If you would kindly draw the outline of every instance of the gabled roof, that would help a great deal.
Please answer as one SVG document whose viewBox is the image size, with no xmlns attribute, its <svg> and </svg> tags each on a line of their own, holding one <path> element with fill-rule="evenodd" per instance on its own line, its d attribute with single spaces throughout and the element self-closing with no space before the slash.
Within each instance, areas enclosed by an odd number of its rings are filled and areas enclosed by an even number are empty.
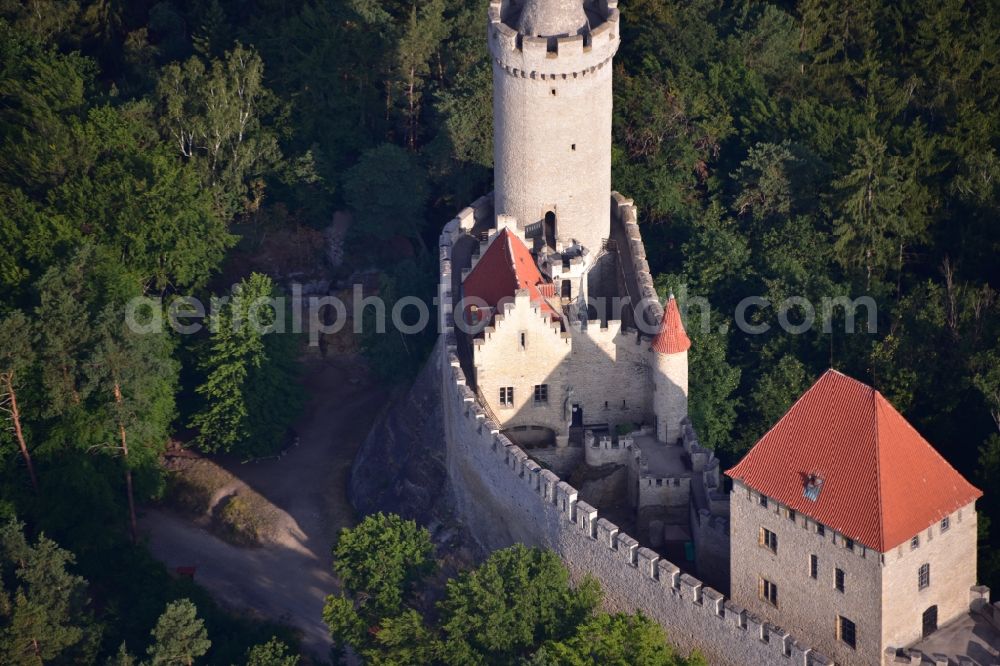
<svg viewBox="0 0 1000 666">
<path fill-rule="evenodd" d="M 531 302 L 539 305 L 542 311 L 548 313 L 554 318 L 558 318 L 560 314 L 544 299 L 543 294 L 554 295 L 552 288 L 544 280 L 530 252 L 520 238 L 505 228 L 500 231 L 484 252 L 463 283 L 464 298 L 480 298 L 488 304 L 492 312 L 496 312 L 498 305 L 503 301 L 512 301 L 517 291 L 523 289 L 528 291 Z"/>
<path fill-rule="evenodd" d="M 828 370 L 726 475 L 874 550 L 885 553 L 948 515 L 983 495 L 969 483 L 931 446 L 877 390 L 835 371 Z M 806 497 L 807 486 L 812 491 L 815 501 Z"/>
<path fill-rule="evenodd" d="M 659 329 L 651 344 L 651 349 L 657 353 L 672 354 L 688 351 L 692 343 L 685 332 L 677 304 L 673 294 L 671 294 L 665 307 Z"/>
</svg>

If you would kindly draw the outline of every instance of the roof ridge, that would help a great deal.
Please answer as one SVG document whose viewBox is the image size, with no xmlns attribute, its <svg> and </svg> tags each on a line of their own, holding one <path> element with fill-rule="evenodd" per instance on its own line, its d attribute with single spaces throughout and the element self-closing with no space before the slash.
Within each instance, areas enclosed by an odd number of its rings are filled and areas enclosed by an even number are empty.
<svg viewBox="0 0 1000 666">
<path fill-rule="evenodd" d="M 820 375 L 806 391 L 802 393 L 799 397 L 785 412 L 771 428 L 758 438 L 758 443 L 765 439 L 773 431 L 788 418 L 793 411 L 796 405 L 802 401 L 820 384 L 819 380 L 824 375 Z M 742 459 L 727 471 L 727 473 L 732 471 L 739 467 L 747 455 L 746 453 Z"/>
<path fill-rule="evenodd" d="M 878 405 L 879 392 L 874 387 L 870 386 L 874 425 L 875 456 L 876 504 L 878 515 L 878 535 L 880 552 L 885 552 L 885 518 L 882 482 L 882 457 L 881 424 Z"/>
<path fill-rule="evenodd" d="M 506 257 L 511 267 L 511 278 L 513 279 L 514 287 L 514 293 L 516 294 L 520 287 L 518 270 L 511 241 L 510 233 L 508 229 L 504 228 L 501 232 L 504 243 L 504 249 L 506 253 Z"/>
</svg>

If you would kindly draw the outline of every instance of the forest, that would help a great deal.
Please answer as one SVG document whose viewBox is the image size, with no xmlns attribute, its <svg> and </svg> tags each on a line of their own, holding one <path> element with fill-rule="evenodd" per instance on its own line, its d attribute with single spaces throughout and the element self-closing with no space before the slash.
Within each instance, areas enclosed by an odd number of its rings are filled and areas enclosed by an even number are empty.
<svg viewBox="0 0 1000 666">
<path fill-rule="evenodd" d="M 132 663 L 147 654 L 151 663 L 288 664 L 296 640 L 287 630 L 222 612 L 200 586 L 168 575 L 137 535 L 136 513 L 165 492 L 168 479 L 160 459 L 168 444 L 253 458 L 279 451 L 307 396 L 296 388 L 298 338 L 230 327 L 257 297 L 283 293 L 296 268 L 324 262 L 324 229 L 343 211 L 351 217 L 339 279 L 375 268 L 382 297 L 433 296 L 438 230 L 455 212 L 492 188 L 491 71 L 485 48 L 486 0 L 0 0 L 0 483 L 0 662 Z M 649 259 L 662 292 L 711 303 L 712 327 L 691 327 L 691 411 L 700 437 L 726 464 L 735 462 L 825 369 L 833 367 L 877 387 L 956 468 L 986 493 L 979 505 L 979 581 L 1000 591 L 1000 207 L 1000 4 L 958 0 L 628 0 L 622 4 L 622 47 L 615 60 L 613 187 L 636 201 Z M 876 331 L 813 328 L 797 336 L 780 330 L 774 307 L 750 310 L 754 322 L 772 324 L 767 334 L 749 335 L 730 325 L 738 302 L 753 294 L 775 305 L 791 298 L 872 297 L 877 305 Z M 185 297 L 229 296 L 199 335 L 137 334 L 123 323 L 128 302 L 141 295 L 184 306 Z M 384 383 L 409 381 L 435 343 L 430 330 L 417 334 L 363 335 L 362 350 Z M 185 633 L 199 654 L 178 654 L 169 637 Z M 52 579 L 73 593 L 51 595 Z"/>
</svg>

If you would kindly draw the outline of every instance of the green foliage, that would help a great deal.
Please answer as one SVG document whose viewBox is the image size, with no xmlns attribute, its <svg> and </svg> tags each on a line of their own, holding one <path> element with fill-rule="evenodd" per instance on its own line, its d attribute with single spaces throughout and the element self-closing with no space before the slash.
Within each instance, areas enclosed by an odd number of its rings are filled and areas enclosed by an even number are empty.
<svg viewBox="0 0 1000 666">
<path fill-rule="evenodd" d="M 298 666 L 300 661 L 299 656 L 293 653 L 285 643 L 276 638 L 272 638 L 265 643 L 254 646 L 247 651 L 246 666 Z"/>
<path fill-rule="evenodd" d="M 409 664 L 434 664 L 443 650 L 432 629 L 426 626 L 419 612 L 409 608 L 396 617 L 384 618 L 374 638 L 374 647 L 364 651 L 363 655 L 369 663 L 385 666 L 403 666 Z"/>
<path fill-rule="evenodd" d="M 125 643 L 123 642 L 119 647 L 118 652 L 107 659 L 106 666 L 136 666 L 137 662 L 136 658 L 129 652 Z"/>
<path fill-rule="evenodd" d="M 427 324 L 413 332 L 411 328 L 419 323 L 419 313 L 416 307 L 409 305 L 399 311 L 402 326 L 398 327 L 392 313 L 397 304 L 411 302 L 416 298 L 423 304 L 431 304 L 435 296 L 437 264 L 425 256 L 421 261 L 405 260 L 398 263 L 380 279 L 379 296 L 385 305 L 386 318 L 382 329 L 374 307 L 365 308 L 362 319 L 363 325 L 361 343 L 362 351 L 375 374 L 386 383 L 398 383 L 410 381 L 419 372 L 436 341 L 437 330 L 433 323 L 434 312 L 432 307 L 425 310 L 428 316 Z"/>
<path fill-rule="evenodd" d="M 707 447 L 715 449 L 732 449 L 734 444 L 732 433 L 736 419 L 738 403 L 734 396 L 740 380 L 741 370 L 728 362 L 726 355 L 727 334 L 722 332 L 697 332 L 689 327 L 689 336 L 693 342 L 689 352 L 690 362 L 690 381 L 693 386 L 698 386 L 700 390 L 692 395 L 689 406 L 689 412 L 700 442 Z"/>
<path fill-rule="evenodd" d="M 660 625 L 641 614 L 636 615 L 597 613 L 581 624 L 574 635 L 564 640 L 546 643 L 529 663 L 533 666 L 551 665 L 568 666 L 630 666 L 634 664 L 642 664 L 648 666 L 678 666 L 687 662 L 673 654 L 673 650 L 666 641 L 666 634 Z"/>
<path fill-rule="evenodd" d="M 342 595 L 329 595 L 325 601 L 323 611 L 323 619 L 329 630 L 335 646 L 342 651 L 345 646 L 352 646 L 358 650 L 367 643 L 367 627 L 365 622 L 359 614 L 352 600 Z"/>
<path fill-rule="evenodd" d="M 197 658 L 205 654 L 211 645 L 202 620 L 197 617 L 197 608 L 189 599 L 182 599 L 168 604 L 151 632 L 154 641 L 147 650 L 151 666 L 191 666 Z"/>
<path fill-rule="evenodd" d="M 277 294 L 271 279 L 266 275 L 255 273 L 232 288 L 231 297 L 216 300 L 217 310 L 209 316 L 210 340 L 203 352 L 201 366 L 207 378 L 196 390 L 207 403 L 192 419 L 191 424 L 199 430 L 197 445 L 207 451 L 238 451 L 247 456 L 259 456 L 276 451 L 280 446 L 288 426 L 298 413 L 303 401 L 300 392 L 293 380 L 297 375 L 297 338 L 284 333 L 284 314 L 273 299 Z"/>
<path fill-rule="evenodd" d="M 476 569 L 463 572 L 447 582 L 445 598 L 438 602 L 436 613 L 426 614 L 414 607 L 420 603 L 414 595 L 403 595 L 402 603 L 375 604 L 369 582 L 363 587 L 345 585 L 356 597 L 328 596 L 323 616 L 339 649 L 351 646 L 367 663 L 397 666 L 408 664 L 505 664 L 520 663 L 536 665 L 641 664 L 676 666 L 703 664 L 697 656 L 688 662 L 675 656 L 660 625 L 641 615 L 599 613 L 601 594 L 597 582 L 590 577 L 573 587 L 567 569 L 555 553 L 518 545 L 495 552 Z M 414 541 L 413 536 L 402 538 L 395 536 L 380 541 L 372 539 L 379 528 L 396 535 L 402 525 L 416 528 L 395 516 L 377 515 L 366 519 L 347 542 L 342 536 L 335 553 L 335 570 L 362 570 L 364 580 L 371 580 L 376 558 L 374 548 L 380 548 L 393 559 L 401 541 Z M 420 557 L 430 556 L 429 542 Z M 353 564 L 361 559 L 364 567 Z M 426 535 L 414 539 L 422 542 Z"/>
<path fill-rule="evenodd" d="M 785 355 L 767 373 L 760 377 L 750 399 L 750 405 L 755 413 L 756 428 L 749 432 L 743 442 L 743 448 L 747 449 L 778 421 L 811 384 L 812 378 L 807 376 L 805 367 L 798 359 L 791 355 Z"/>
<path fill-rule="evenodd" d="M 571 635 L 576 626 L 592 613 L 600 602 L 600 590 L 596 580 L 588 578 L 575 588 L 570 587 L 568 571 L 555 553 L 518 545 L 495 552 L 476 570 L 462 574 L 448 583 L 446 597 L 440 604 L 441 626 L 445 636 L 445 661 L 452 663 L 479 664 L 510 664 L 525 656 L 545 640 L 560 640 Z"/>
<path fill-rule="evenodd" d="M 382 290 L 392 304 L 406 295 L 433 294 L 436 259 L 423 248 L 440 222 L 488 188 L 491 159 L 490 65 L 482 37 L 483 5 L 465 0 L 256 3 L 250 12 L 231 2 L 127 4 L 115 1 L 0 3 L 0 313 L 22 312 L 27 322 L 7 331 L 8 346 L 35 354 L 9 353 L 4 368 L 16 367 L 24 434 L 39 473 L 39 494 L 29 493 L 20 456 L 0 456 L 0 511 L 17 513 L 74 551 L 101 592 L 106 638 L 94 659 L 114 658 L 123 638 L 135 650 L 166 601 L 184 596 L 157 566 L 122 541 L 124 508 L 123 469 L 135 471 L 138 499 L 154 494 L 162 480 L 155 456 L 170 430 L 179 354 L 192 354 L 207 376 L 186 372 L 182 391 L 216 446 L 258 456 L 274 449 L 300 403 L 294 365 L 297 343 L 292 335 L 265 335 L 248 350 L 240 339 L 176 346 L 166 335 L 138 341 L 108 324 L 128 298 L 141 293 L 170 295 L 204 288 L 236 241 L 228 226 L 271 220 L 324 228 L 336 207 L 351 207 L 356 246 L 343 270 L 390 264 Z M 779 3 L 631 0 L 615 65 L 614 187 L 637 200 L 650 264 L 671 280 L 682 300 L 704 296 L 714 308 L 706 328 L 691 320 L 691 413 L 703 442 L 732 458 L 771 424 L 797 392 L 831 365 L 877 386 L 958 469 L 984 486 L 981 581 L 1000 589 L 1000 515 L 996 478 L 998 304 L 995 259 L 1000 251 L 998 145 L 1000 15 L 996 3 L 920 0 L 899 3 L 814 0 Z M 724 325 L 740 299 L 753 293 L 773 302 L 753 317 L 768 324 L 783 298 L 871 295 L 878 304 L 878 332 L 844 334 L 838 314 L 832 331 L 749 335 Z M 370 660 L 421 661 L 424 630 L 441 645 L 441 628 L 404 608 L 401 615 L 361 625 Z M 407 378 L 420 366 L 434 335 L 372 335 L 367 323 L 363 349 L 381 377 Z M 225 665 L 243 659 L 253 630 L 242 625 L 205 657 Z M 402 236 L 417 256 L 401 262 L 393 250 Z M 199 597 L 208 624 L 229 625 Z M 126 460 L 118 435 L 122 424 L 132 445 Z M 212 391 L 197 393 L 190 384 L 214 378 Z M 270 226 L 250 234 L 260 243 L 273 233 Z"/>
<path fill-rule="evenodd" d="M 0 599 L 0 660 L 7 664 L 40 664 L 58 659 L 85 662 L 94 658 L 101 629 L 90 612 L 85 580 L 67 570 L 74 564 L 74 556 L 41 534 L 34 545 L 25 537 L 22 523 L 11 521 L 0 528 L 0 566 L 2 570 L 2 587 Z"/>
<path fill-rule="evenodd" d="M 364 617 L 369 620 L 398 614 L 416 585 L 436 567 L 429 532 L 412 521 L 403 519 L 397 515 L 379 513 L 367 517 L 356 527 L 343 529 L 334 550 L 334 569 L 347 591 L 354 595 L 364 594 L 365 598 L 362 608 Z"/>
<path fill-rule="evenodd" d="M 224 60 L 212 59 L 208 66 L 198 57 L 192 57 L 182 64 L 172 63 L 163 69 L 158 82 L 156 94 L 160 104 L 159 125 L 164 138 L 172 144 L 177 154 L 195 165 L 215 197 L 215 207 L 220 217 L 227 220 L 242 210 L 255 210 L 260 204 L 263 182 L 260 178 L 279 164 L 281 155 L 274 132 L 261 122 L 261 115 L 270 112 L 273 105 L 271 94 L 263 84 L 264 63 L 256 52 L 237 43 L 233 49 L 226 52 Z M 203 48 L 211 51 L 214 34 L 203 38 Z"/>
<path fill-rule="evenodd" d="M 392 144 L 383 144 L 364 153 L 356 165 L 346 172 L 344 178 L 344 196 L 364 234 L 374 241 L 385 241 L 397 235 L 418 239 L 424 224 L 424 210 L 428 194 L 425 174 L 406 151 Z"/>
</svg>

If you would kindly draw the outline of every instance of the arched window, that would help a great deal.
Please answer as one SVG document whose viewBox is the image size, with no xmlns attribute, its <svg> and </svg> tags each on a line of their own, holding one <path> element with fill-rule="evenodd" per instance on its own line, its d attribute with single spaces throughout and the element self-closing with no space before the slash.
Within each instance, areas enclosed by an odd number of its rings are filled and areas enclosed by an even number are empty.
<svg viewBox="0 0 1000 666">
<path fill-rule="evenodd" d="M 556 216 L 555 212 L 550 210 L 545 213 L 543 226 L 544 230 L 544 239 L 546 243 L 553 248 L 555 247 L 556 230 Z"/>
</svg>

